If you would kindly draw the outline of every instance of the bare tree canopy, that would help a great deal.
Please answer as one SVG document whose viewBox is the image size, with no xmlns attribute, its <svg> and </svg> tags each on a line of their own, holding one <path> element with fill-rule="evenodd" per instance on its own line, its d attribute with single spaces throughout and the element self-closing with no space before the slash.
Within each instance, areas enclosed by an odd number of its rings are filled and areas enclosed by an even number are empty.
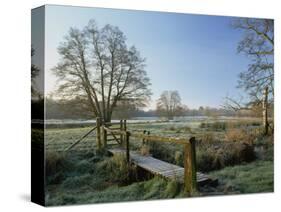
<svg viewBox="0 0 281 212">
<path fill-rule="evenodd" d="M 128 48 L 126 45 L 126 38 L 122 31 L 117 27 L 109 25 L 99 28 L 94 20 L 90 20 L 87 26 L 82 30 L 71 28 L 68 35 L 64 38 L 64 42 L 61 43 L 58 49 L 61 59 L 58 65 L 53 69 L 60 82 L 59 90 L 61 95 L 68 98 L 74 98 L 77 96 L 84 97 L 87 101 L 92 110 L 94 115 L 100 117 L 106 122 L 110 121 L 114 109 L 120 101 L 129 101 L 133 104 L 138 105 L 143 105 L 149 98 L 151 94 L 149 87 L 150 81 L 145 70 L 145 60 L 140 55 L 137 49 L 133 46 Z"/>
<path fill-rule="evenodd" d="M 243 53 L 250 58 L 252 62 L 249 64 L 248 69 L 240 74 L 239 79 L 239 87 L 245 89 L 249 93 L 253 100 L 260 100 L 262 95 L 263 90 L 267 87 L 269 88 L 269 94 L 270 92 L 273 98 L 274 94 L 274 30 L 274 24 L 273 20 L 267 19 L 249 19 L 244 18 L 234 22 L 233 25 L 236 28 L 244 31 L 244 35 L 243 39 L 239 43 L 237 49 L 239 53 Z"/>
<path fill-rule="evenodd" d="M 235 29 L 242 30 L 244 34 L 242 40 L 238 44 L 237 51 L 246 55 L 251 61 L 249 65 L 248 64 L 248 69 L 240 73 L 238 83 L 238 88 L 242 89 L 248 94 L 246 103 L 242 100 L 246 98 L 240 98 L 239 100 L 228 97 L 227 96 L 225 106 L 230 109 L 238 110 L 245 109 L 250 109 L 254 108 L 261 106 L 262 101 L 263 93 L 266 88 L 269 88 L 268 92 L 269 102 L 273 102 L 274 92 L 274 21 L 269 19 L 262 19 L 243 18 L 239 19 L 235 19 L 232 24 Z"/>
<path fill-rule="evenodd" d="M 182 114 L 184 107 L 181 103 L 181 98 L 178 92 L 179 91 L 164 91 L 161 95 L 157 102 L 157 113 L 160 115 L 165 117 L 169 119 L 169 120 L 174 118 L 174 117 Z"/>
</svg>

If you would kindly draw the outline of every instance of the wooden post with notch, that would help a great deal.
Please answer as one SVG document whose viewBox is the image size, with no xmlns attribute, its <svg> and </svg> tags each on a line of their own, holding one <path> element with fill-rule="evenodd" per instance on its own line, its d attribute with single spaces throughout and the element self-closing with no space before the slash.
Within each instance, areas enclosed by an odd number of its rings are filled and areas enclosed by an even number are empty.
<svg viewBox="0 0 281 212">
<path fill-rule="evenodd" d="M 126 131 L 125 135 L 126 149 L 126 158 L 128 164 L 130 161 L 130 147 L 129 142 L 130 136 L 130 132 Z"/>
<path fill-rule="evenodd" d="M 197 183 L 196 164 L 196 151 L 195 146 L 196 140 L 195 142 L 195 137 L 191 137 L 193 138 L 190 138 L 188 143 L 184 145 L 184 180 L 185 192 L 190 195 L 191 195 L 191 193 L 197 190 Z"/>
<path fill-rule="evenodd" d="M 101 124 L 100 119 L 98 116 L 96 119 L 96 128 L 97 126 L 96 131 L 96 135 L 97 149 L 100 150 L 101 148 Z"/>
</svg>

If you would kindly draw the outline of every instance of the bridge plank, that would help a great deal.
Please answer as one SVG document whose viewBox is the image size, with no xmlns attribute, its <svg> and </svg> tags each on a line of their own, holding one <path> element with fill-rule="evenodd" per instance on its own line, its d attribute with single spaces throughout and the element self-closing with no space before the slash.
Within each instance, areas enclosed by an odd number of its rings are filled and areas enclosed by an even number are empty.
<svg viewBox="0 0 281 212">
<path fill-rule="evenodd" d="M 175 180 L 182 183 L 184 182 L 184 168 L 164 161 L 155 158 L 151 156 L 145 156 L 135 151 L 131 151 L 130 154 L 131 161 L 138 166 L 152 173 L 153 174 L 161 176 L 167 179 L 170 179 Z M 199 186 L 200 186 L 217 181 L 216 179 L 212 179 L 207 175 L 200 172 L 197 172 L 197 182 Z M 115 154 L 126 154 L 126 153 L 125 149 L 117 148 L 112 148 L 107 150 L 114 155 Z"/>
</svg>

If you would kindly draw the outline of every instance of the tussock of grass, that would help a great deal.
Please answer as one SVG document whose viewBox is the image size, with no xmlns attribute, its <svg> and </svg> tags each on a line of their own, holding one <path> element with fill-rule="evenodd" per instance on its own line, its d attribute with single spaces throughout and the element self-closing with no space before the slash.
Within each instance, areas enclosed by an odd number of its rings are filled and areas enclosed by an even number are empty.
<svg viewBox="0 0 281 212">
<path fill-rule="evenodd" d="M 205 172 L 208 172 L 214 170 L 221 169 L 227 166 L 231 166 L 247 162 L 251 162 L 252 161 L 256 158 L 255 154 L 254 149 L 253 147 L 247 144 L 235 143 L 221 143 L 220 145 L 214 146 L 199 146 L 196 153 L 197 163 L 198 170 Z"/>
<path fill-rule="evenodd" d="M 211 145 L 217 142 L 217 138 L 216 140 L 215 137 L 214 133 L 210 132 L 206 132 L 200 136 L 199 139 L 199 144 L 201 144 L 205 146 L 207 145 Z"/>
<path fill-rule="evenodd" d="M 237 142 L 250 144 L 252 145 L 259 134 L 253 131 L 255 130 L 244 129 L 235 128 L 231 128 L 229 129 L 228 129 L 225 135 L 227 141 L 233 142 Z"/>
<path fill-rule="evenodd" d="M 135 168 L 127 163 L 125 155 L 121 154 L 117 154 L 112 157 L 103 161 L 99 162 L 96 166 L 96 172 L 99 173 L 105 177 L 105 180 L 109 181 L 110 183 L 125 184 L 130 182 L 131 178 L 135 175 Z"/>
<path fill-rule="evenodd" d="M 181 187 L 179 183 L 175 181 L 169 181 L 167 184 L 166 188 L 164 192 L 164 195 L 168 196 L 166 197 L 169 198 L 173 198 L 177 196 L 181 191 Z"/>
</svg>

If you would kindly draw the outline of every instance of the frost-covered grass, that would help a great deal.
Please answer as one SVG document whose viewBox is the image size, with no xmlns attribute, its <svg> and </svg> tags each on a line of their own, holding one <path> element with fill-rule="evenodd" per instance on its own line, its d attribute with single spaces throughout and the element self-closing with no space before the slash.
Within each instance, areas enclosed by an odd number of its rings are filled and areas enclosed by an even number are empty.
<svg viewBox="0 0 281 212">
<path fill-rule="evenodd" d="M 91 203 L 116 202 L 161 199 L 186 197 L 182 185 L 174 181 L 168 181 L 159 177 L 155 177 L 144 179 L 139 179 L 134 175 L 130 178 L 126 178 L 128 169 L 124 165 L 122 157 L 112 158 L 104 156 L 99 156 L 92 154 L 86 155 L 75 155 L 58 157 L 55 159 L 65 163 L 59 163 L 57 168 L 57 173 L 47 177 L 47 196 L 46 201 L 48 205 L 86 204 Z M 219 187 L 205 188 L 201 189 L 195 196 L 201 196 L 219 194 L 239 194 L 248 193 L 269 192 L 273 191 L 273 161 L 256 161 L 248 164 L 229 167 L 208 174 L 219 179 Z"/>
<path fill-rule="evenodd" d="M 209 173 L 212 176 L 218 178 L 222 188 L 222 190 L 225 194 L 230 193 L 250 193 L 269 192 L 273 192 L 274 188 L 274 172 L 273 161 L 256 161 L 245 165 L 241 165 L 230 167 L 225 168 L 221 170 Z"/>
<path fill-rule="evenodd" d="M 58 128 L 54 129 L 46 129 L 45 132 L 45 145 L 47 150 L 54 151 L 58 151 L 63 150 L 79 139 L 93 128 L 91 127 L 82 127 L 78 128 L 66 128 L 62 129 Z M 89 146 L 95 145 L 95 136 L 92 132 L 90 135 L 85 138 L 81 144 L 82 146 L 86 144 Z M 81 147 L 79 143 L 78 149 L 80 147 Z"/>
<path fill-rule="evenodd" d="M 127 129 L 131 131 L 137 131 L 141 132 L 144 130 L 149 131 L 153 135 L 157 135 L 173 137 L 177 137 L 188 138 L 194 135 L 198 140 L 205 136 L 206 133 L 212 133 L 215 138 L 221 140 L 225 140 L 226 131 L 221 129 L 226 129 L 226 125 L 233 127 L 251 127 L 253 124 L 258 125 L 258 121 L 255 119 L 251 120 L 239 119 L 232 119 L 205 118 L 201 120 L 196 119 L 185 121 L 156 122 L 136 123 L 127 123 Z M 46 129 L 45 138 L 47 149 L 51 149 L 56 150 L 63 149 L 70 145 L 89 131 L 92 127 L 78 127 L 76 128 L 58 128 Z M 95 145 L 95 135 L 92 133 L 83 140 L 82 145 L 86 142 L 88 146 Z M 141 144 L 140 140 L 134 140 L 132 137 L 132 141 L 136 141 L 136 145 Z"/>
<path fill-rule="evenodd" d="M 125 156 L 117 155 L 110 157 L 103 155 L 88 154 L 86 155 L 81 154 L 73 155 L 52 154 L 47 155 L 47 168 L 50 172 L 47 176 L 47 197 L 46 199 L 47 205 L 57 205 L 78 204 L 125 201 L 171 198 L 184 196 L 183 187 L 173 181 L 167 181 L 158 177 L 150 178 L 147 180 L 141 179 L 136 174 L 136 169 L 132 166 L 128 166 L 126 162 Z"/>
<path fill-rule="evenodd" d="M 79 128 L 47 129 L 45 135 L 47 149 L 46 162 L 47 174 L 47 205 L 53 205 L 78 204 L 127 201 L 184 197 L 183 186 L 175 182 L 167 181 L 157 177 L 138 178 L 135 168 L 126 166 L 123 159 L 95 153 L 95 134 L 91 134 L 72 150 L 77 150 L 84 146 L 88 151 L 77 151 L 68 155 L 55 152 L 66 148 L 90 130 L 92 127 L 77 127 Z M 143 123 L 128 123 L 127 128 L 131 131 L 150 131 L 151 135 L 188 138 L 195 135 L 197 142 L 197 164 L 200 171 L 208 171 L 210 175 L 219 178 L 219 187 L 203 190 L 196 195 L 208 195 L 212 193 L 228 194 L 237 193 L 245 193 L 268 192 L 273 191 L 273 146 L 272 142 L 273 136 L 265 137 L 259 135 L 259 130 L 252 129 L 258 129 L 259 125 L 256 120 L 244 120 L 236 119 L 224 121 L 215 119 L 204 120 Z M 148 144 L 147 150 L 155 157 L 178 165 L 183 166 L 183 146 L 178 144 L 153 142 Z M 255 162 L 248 163 L 254 160 L 253 153 L 253 148 L 245 148 L 241 145 L 250 137 L 259 149 Z M 140 151 L 142 143 L 140 139 L 130 138 L 131 149 Z M 251 136 L 243 134 L 241 130 L 249 132 Z"/>
</svg>

